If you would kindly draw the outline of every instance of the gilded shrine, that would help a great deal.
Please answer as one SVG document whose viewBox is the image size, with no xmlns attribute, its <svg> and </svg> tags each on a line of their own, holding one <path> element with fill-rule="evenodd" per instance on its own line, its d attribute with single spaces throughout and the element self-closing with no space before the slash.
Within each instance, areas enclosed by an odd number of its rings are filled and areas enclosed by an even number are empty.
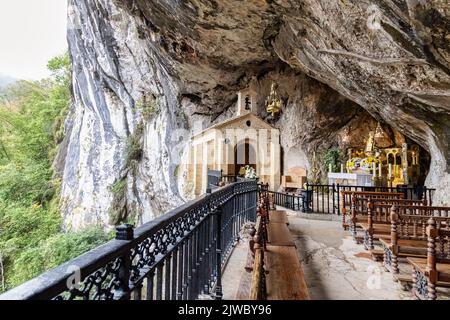
<svg viewBox="0 0 450 320">
<path fill-rule="evenodd" d="M 410 145 L 403 143 L 399 146 L 384 148 L 379 148 L 385 135 L 379 123 L 375 131 L 370 132 L 366 140 L 365 148 L 351 148 L 347 149 L 348 160 L 346 161 L 345 168 L 342 166 L 341 173 L 335 173 L 329 172 L 328 177 L 330 183 L 336 183 L 354 185 L 386 187 L 395 187 L 401 185 L 417 185 L 420 176 L 419 149 L 418 145 Z"/>
</svg>

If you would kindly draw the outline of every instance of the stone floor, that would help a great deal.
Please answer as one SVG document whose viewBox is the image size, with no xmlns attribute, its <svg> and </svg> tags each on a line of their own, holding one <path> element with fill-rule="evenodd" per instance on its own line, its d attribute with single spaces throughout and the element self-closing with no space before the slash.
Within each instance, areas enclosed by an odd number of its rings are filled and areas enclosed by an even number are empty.
<svg viewBox="0 0 450 320">
<path fill-rule="evenodd" d="M 251 273 L 244 270 L 247 258 L 248 250 L 248 241 L 241 241 L 235 248 L 227 264 L 222 278 L 223 296 L 223 300 L 236 300 L 245 299 L 245 296 L 249 296 L 249 291 L 242 293 L 246 288 L 250 288 L 251 284 Z"/>
<path fill-rule="evenodd" d="M 404 300 L 415 299 L 410 291 L 404 291 L 399 283 L 393 280 L 391 273 L 385 271 L 380 262 L 373 261 L 363 246 L 355 243 L 342 228 L 340 222 L 326 218 L 319 220 L 300 217 L 294 212 L 288 212 L 289 226 L 298 250 L 304 271 L 311 298 L 317 300 L 334 299 L 345 300 L 372 300 L 385 299 L 396 300 L 400 299 Z M 251 283 L 251 274 L 244 270 L 247 256 L 248 245 L 243 241 L 237 245 L 230 259 L 223 276 L 224 299 L 244 299 L 249 292 L 245 292 Z M 447 288 L 437 293 L 440 299 L 450 299 L 450 292 Z M 407 268 L 408 264 L 402 264 L 400 268 Z"/>
</svg>

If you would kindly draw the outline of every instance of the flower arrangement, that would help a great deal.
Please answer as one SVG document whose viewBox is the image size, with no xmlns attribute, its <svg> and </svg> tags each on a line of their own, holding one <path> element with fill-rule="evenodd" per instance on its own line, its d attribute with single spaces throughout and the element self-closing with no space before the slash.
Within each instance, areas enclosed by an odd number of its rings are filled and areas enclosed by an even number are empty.
<svg viewBox="0 0 450 320">
<path fill-rule="evenodd" d="M 378 164 L 380 163 L 380 160 L 377 158 L 370 156 L 362 160 L 361 166 L 365 171 L 369 171 L 372 169 L 373 165 L 373 163 Z"/>
<path fill-rule="evenodd" d="M 358 157 L 354 157 L 349 161 L 347 163 L 347 171 L 349 172 L 353 172 L 351 171 L 356 170 L 360 167 L 362 159 Z"/>
<path fill-rule="evenodd" d="M 254 168 L 248 165 L 247 165 L 243 168 L 245 168 L 245 173 L 244 177 L 247 179 L 258 179 L 258 177 Z"/>
<path fill-rule="evenodd" d="M 377 166 L 380 162 L 380 159 L 376 157 L 370 156 L 366 158 L 363 158 L 355 157 L 348 161 L 347 164 L 347 172 L 351 172 L 358 169 L 366 172 L 370 172 L 373 168 L 373 164 L 374 162 Z"/>
</svg>

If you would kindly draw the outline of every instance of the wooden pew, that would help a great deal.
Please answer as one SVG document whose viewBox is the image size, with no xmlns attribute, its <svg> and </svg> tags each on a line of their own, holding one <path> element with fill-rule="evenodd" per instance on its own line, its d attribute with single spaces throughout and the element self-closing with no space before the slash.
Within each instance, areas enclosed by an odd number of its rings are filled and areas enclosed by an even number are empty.
<svg viewBox="0 0 450 320">
<path fill-rule="evenodd" d="M 450 235 L 450 226 L 448 218 L 445 223 L 434 217 L 428 219 L 426 231 L 427 241 L 427 254 L 426 258 L 414 258 L 410 257 L 406 259 L 413 267 L 413 291 L 417 298 L 422 299 L 435 300 L 437 297 L 436 286 L 450 286 L 450 245 L 449 241 Z"/>
<path fill-rule="evenodd" d="M 404 194 L 396 192 L 377 192 L 355 191 L 343 191 L 342 196 L 350 199 L 351 204 L 350 213 L 344 208 L 342 209 L 343 214 L 343 218 L 342 218 L 344 229 L 346 225 L 350 233 L 354 240 L 358 243 L 364 242 L 364 238 L 358 235 L 357 231 L 360 227 L 358 226 L 358 222 L 365 223 L 367 222 L 367 201 L 370 199 L 378 199 L 386 201 L 392 199 L 404 199 Z M 348 222 L 345 221 L 347 215 L 351 216 Z"/>
<path fill-rule="evenodd" d="M 367 222 L 367 201 L 364 199 L 381 199 L 385 200 L 392 199 L 404 199 L 404 194 L 395 192 L 374 192 L 352 191 L 342 191 L 341 194 L 343 206 L 341 209 L 342 216 L 342 222 L 344 229 L 348 229 L 351 235 L 357 240 L 356 228 L 358 222 Z M 350 212 L 348 212 L 348 207 L 347 205 L 350 200 L 350 204 L 351 202 Z M 346 216 L 349 215 L 350 217 L 349 221 L 346 221 Z"/>
<path fill-rule="evenodd" d="M 361 229 L 363 233 L 363 241 L 364 247 L 368 250 L 374 251 L 374 241 L 379 239 L 382 235 L 385 238 L 390 236 L 391 218 L 390 220 L 391 209 L 394 204 L 400 208 L 408 208 L 408 206 L 414 207 L 419 206 L 426 206 L 426 200 L 393 199 L 382 199 L 360 198 L 357 202 L 367 202 L 367 221 L 357 221 L 356 227 Z"/>
<path fill-rule="evenodd" d="M 391 209 L 391 213 L 390 217 L 391 223 L 390 237 L 380 237 L 380 242 L 383 248 L 384 255 L 383 262 L 384 267 L 395 274 L 399 274 L 398 261 L 398 257 L 425 257 L 427 252 L 427 240 L 426 229 L 428 218 L 433 217 L 439 224 L 447 225 L 450 221 L 450 208 L 446 207 L 416 206 L 397 206 L 393 205 Z"/>
</svg>

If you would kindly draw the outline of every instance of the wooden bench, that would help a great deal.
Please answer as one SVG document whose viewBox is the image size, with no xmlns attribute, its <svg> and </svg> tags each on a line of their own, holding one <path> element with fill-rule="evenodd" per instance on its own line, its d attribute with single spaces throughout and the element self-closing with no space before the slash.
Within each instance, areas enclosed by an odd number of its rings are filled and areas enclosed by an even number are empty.
<svg viewBox="0 0 450 320">
<path fill-rule="evenodd" d="M 292 236 L 286 224 L 287 223 L 277 223 L 270 220 L 267 226 L 267 244 L 274 246 L 295 246 Z"/>
<path fill-rule="evenodd" d="M 251 245 L 251 249 L 254 255 L 254 259 L 251 290 L 250 295 L 250 300 L 305 300 L 309 299 L 309 295 L 303 272 L 297 250 L 287 225 L 287 217 L 284 211 L 268 211 L 265 216 L 265 206 L 268 202 L 267 198 L 263 203 L 258 210 L 259 214 L 255 228 L 255 235 Z"/>
<path fill-rule="evenodd" d="M 374 241 L 379 240 L 380 237 L 386 238 L 390 236 L 391 221 L 390 220 L 391 209 L 392 205 L 396 205 L 397 207 L 402 209 L 402 213 L 414 214 L 416 210 L 412 209 L 421 206 L 426 206 L 426 201 L 419 200 L 397 199 L 374 199 L 366 198 L 359 200 L 367 202 L 367 219 L 364 223 L 358 220 L 356 227 L 361 229 L 364 235 L 363 239 L 364 247 L 368 250 L 374 250 Z M 420 215 L 420 212 L 415 213 Z"/>
<path fill-rule="evenodd" d="M 300 261 L 295 246 L 274 246 L 268 244 L 265 253 L 265 260 L 266 258 L 265 268 L 268 272 L 266 275 L 266 288 L 267 300 L 310 300 L 309 295 Z"/>
<path fill-rule="evenodd" d="M 414 285 L 414 280 L 411 274 L 411 272 L 407 273 L 401 272 L 401 273 L 394 275 L 394 279 L 401 284 L 404 290 L 411 290 Z M 448 282 L 438 281 L 436 285 L 438 287 L 443 287 L 450 288 L 450 282 Z M 416 258 L 410 257 L 414 260 Z M 416 292 L 415 295 L 417 295 Z M 411 264 L 409 261 L 408 262 Z"/>
<path fill-rule="evenodd" d="M 269 213 L 269 219 L 271 222 L 278 223 L 283 223 L 287 225 L 289 225 L 289 223 L 286 212 L 282 210 L 270 210 Z"/>
<path fill-rule="evenodd" d="M 426 258 L 407 258 L 407 260 L 413 267 L 412 277 L 413 279 L 413 291 L 417 298 L 422 299 L 435 300 L 437 297 L 436 290 L 436 286 L 450 286 L 450 228 L 448 218 L 444 222 L 436 217 L 432 217 L 428 219 L 426 231 L 427 241 L 427 254 Z"/>
<path fill-rule="evenodd" d="M 448 225 L 449 221 L 449 216 L 434 216 L 443 212 L 443 207 L 415 206 L 406 206 L 400 207 L 392 205 L 390 218 L 391 222 L 391 227 L 390 236 L 383 236 L 379 239 L 384 251 L 383 262 L 384 267 L 395 274 L 399 274 L 398 261 L 398 257 L 426 257 L 427 251 L 427 240 L 426 230 L 428 218 L 432 217 L 442 225 Z"/>
<path fill-rule="evenodd" d="M 341 191 L 341 201 L 342 225 L 344 229 L 349 231 L 352 236 L 356 236 L 356 226 L 357 222 L 365 222 L 367 219 L 367 199 L 381 199 L 385 200 L 392 199 L 404 199 L 404 194 L 395 192 L 376 192 L 354 191 Z M 349 221 L 346 221 L 347 215 L 351 216 L 350 217 Z M 350 211 L 348 206 L 350 203 Z"/>
</svg>

